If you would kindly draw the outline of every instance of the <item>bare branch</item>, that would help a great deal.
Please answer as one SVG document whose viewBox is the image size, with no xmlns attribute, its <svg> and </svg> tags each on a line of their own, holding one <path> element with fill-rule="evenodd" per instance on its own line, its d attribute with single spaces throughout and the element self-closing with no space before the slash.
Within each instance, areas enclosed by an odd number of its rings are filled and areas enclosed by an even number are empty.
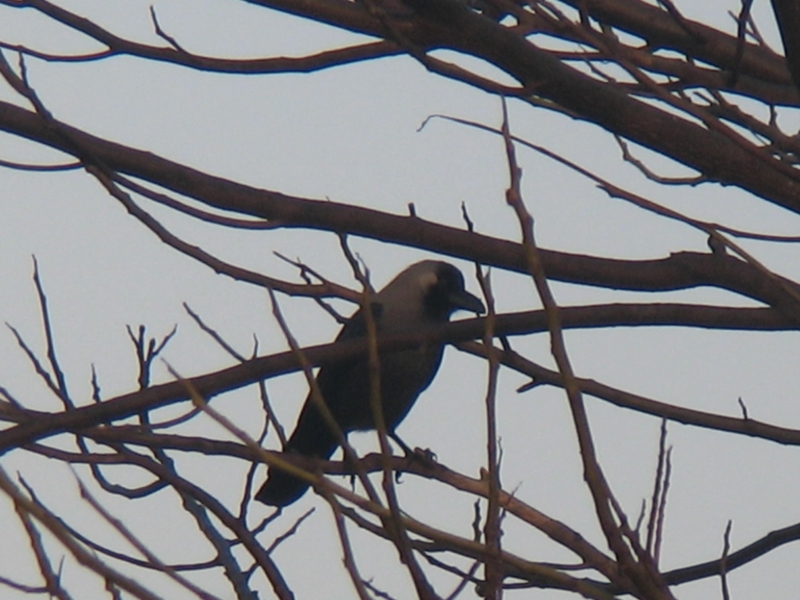
<svg viewBox="0 0 800 600">
<path fill-rule="evenodd" d="M 0 488 L 14 503 L 16 509 L 29 515 L 38 521 L 68 549 L 78 562 L 95 572 L 115 586 L 125 590 L 141 600 L 159 600 L 157 596 L 134 580 L 123 575 L 102 562 L 76 542 L 55 516 L 40 505 L 25 496 L 8 477 L 4 470 L 0 467 Z"/>
</svg>

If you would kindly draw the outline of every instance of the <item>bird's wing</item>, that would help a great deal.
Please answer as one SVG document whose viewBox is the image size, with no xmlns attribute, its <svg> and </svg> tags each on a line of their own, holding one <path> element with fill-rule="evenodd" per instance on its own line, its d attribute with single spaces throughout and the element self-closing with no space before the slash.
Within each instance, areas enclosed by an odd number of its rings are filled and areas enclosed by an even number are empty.
<svg viewBox="0 0 800 600">
<path fill-rule="evenodd" d="M 353 392 L 350 388 L 353 382 L 364 378 L 354 377 L 356 370 L 363 369 L 364 361 L 363 356 L 353 358 L 321 365 L 316 379 L 321 393 L 333 415 L 347 426 L 347 418 L 341 418 L 349 409 L 348 403 L 349 397 Z M 307 455 L 327 457 L 338 444 L 328 426 L 317 409 L 310 394 L 303 407 L 293 434 L 287 443 L 286 450 L 294 450 Z M 346 323 L 336 338 L 337 342 L 354 340 L 366 337 L 367 331 L 366 322 L 362 310 L 358 310 Z M 378 325 L 383 311 L 383 305 L 374 301 L 371 305 L 373 317 Z"/>
</svg>

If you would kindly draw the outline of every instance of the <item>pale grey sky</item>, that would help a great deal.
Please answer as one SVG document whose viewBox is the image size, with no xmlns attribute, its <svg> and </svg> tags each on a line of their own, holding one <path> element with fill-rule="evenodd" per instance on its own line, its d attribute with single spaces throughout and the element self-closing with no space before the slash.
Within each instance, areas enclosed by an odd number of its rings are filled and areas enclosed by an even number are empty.
<svg viewBox="0 0 800 600">
<path fill-rule="evenodd" d="M 31 84 L 56 118 L 94 133 L 244 183 L 291 194 L 336 200 L 403 214 L 411 201 L 421 217 L 461 227 L 461 203 L 465 202 L 478 231 L 517 240 L 518 226 L 504 199 L 508 173 L 500 139 L 439 119 L 416 131 L 427 115 L 441 113 L 498 125 L 501 111 L 497 98 L 431 74 L 405 56 L 304 75 L 240 76 L 209 74 L 127 58 L 72 65 L 26 60 Z M 0 319 L 15 325 L 38 353 L 44 348 L 31 271 L 35 254 L 48 296 L 60 356 L 74 396 L 89 403 L 91 364 L 95 365 L 105 398 L 135 389 L 135 360 L 124 326 L 146 324 L 153 336 L 165 335 L 177 322 L 179 331 L 164 356 L 185 376 L 229 365 L 232 361 L 193 325 L 180 304 L 185 301 L 245 354 L 257 335 L 262 354 L 286 349 L 262 290 L 230 280 L 164 246 L 83 172 L 39 174 L 0 169 Z M 650 328 L 566 333 L 576 374 L 675 404 L 738 417 L 740 396 L 754 419 L 800 428 L 798 333 L 736 333 Z M 665 570 L 719 557 L 726 521 L 733 519 L 732 546 L 737 549 L 772 530 L 800 521 L 800 469 L 795 448 L 669 424 L 674 463 L 661 564 Z M 541 247 L 627 258 L 659 258 L 676 251 L 706 249 L 703 234 L 607 197 L 587 181 L 544 158 L 519 149 L 525 193 Z M 576 443 L 563 392 L 542 388 L 518 396 L 519 376 L 504 371 L 498 396 L 504 484 L 530 503 L 602 544 L 581 475 Z M 511 126 L 516 134 L 551 148 L 633 190 L 694 216 L 772 233 L 797 234 L 800 219 L 735 189 L 706 185 L 693 189 L 657 187 L 621 161 L 616 143 L 596 127 L 511 102 Z M 353 36 L 236 1 L 152 1 L 162 26 L 192 51 L 233 56 L 294 55 L 327 48 Z M 431 447 L 445 464 L 475 477 L 484 462 L 485 364 L 449 348 L 439 376 L 398 431 L 411 446 Z M 147 208 L 180 235 L 231 262 L 290 279 L 296 274 L 272 252 L 300 258 L 331 278 L 355 286 L 333 235 L 294 230 L 241 233 L 199 224 L 148 204 Z M 587 399 L 601 462 L 624 508 L 634 520 L 643 498 L 650 498 L 660 421 Z M 274 556 L 298 598 L 354 597 L 327 506 L 309 493 L 265 537 L 269 541 L 312 505 L 317 512 Z M 138 531 L 166 561 L 185 562 L 210 558 L 210 550 L 181 544 L 194 530 L 175 501 L 158 496 L 137 503 L 109 499 L 109 508 Z M 52 509 L 99 538 L 104 528 L 79 499 L 76 485 L 66 467 L 18 451 L 1 457 L 7 473 L 20 473 Z M 791 544 L 729 576 L 734 598 L 794 599 L 800 586 L 800 547 Z M 424 514 L 439 526 L 469 536 L 473 500 L 407 475 L 398 490 L 410 514 Z M 52 52 L 83 52 L 95 47 L 27 11 L 0 7 L 0 39 Z M 85 0 L 58 3 L 132 38 L 155 43 L 146 2 Z M 0 383 L 34 409 L 59 410 L 8 332 L 0 333 Z M 402 570 L 386 570 L 397 561 L 394 549 L 353 532 L 362 574 L 397 597 L 408 597 L 412 585 Z M 12 507 L 0 497 L 0 574 L 35 583 L 38 575 Z M 208 483 L 234 506 L 245 482 L 243 464 L 192 457 L 184 460 L 185 473 Z M 280 299 L 296 337 L 305 345 L 330 341 L 339 327 L 310 301 Z M 352 239 L 379 287 L 407 264 L 428 254 L 370 241 Z M 541 536 L 508 520 L 503 545 L 534 560 L 572 560 Z M 498 311 L 538 307 L 533 286 L 522 276 L 494 272 Z M 290 376 L 268 383 L 273 403 L 290 427 L 306 393 L 302 376 Z M 218 399 L 217 408 L 255 434 L 261 407 L 252 389 Z M 796 247 L 746 243 L 758 259 L 787 277 L 800 278 Z M 1 159 L 46 163 L 63 158 L 48 150 L 0 133 Z M 565 304 L 649 298 L 645 295 L 554 285 L 558 301 Z M 738 1 L 677 2 L 688 15 L 734 30 L 726 10 L 738 10 Z M 683 600 L 720 598 L 719 581 L 710 579 L 675 589 Z M 717 291 L 695 290 L 660 297 L 705 302 L 747 303 Z M 514 344 L 548 365 L 548 340 L 536 335 Z M 762 32 L 776 40 L 767 1 L 754 6 Z M 81 582 L 85 598 L 103 598 L 102 585 L 90 578 Z M 509 592 L 507 598 L 563 598 L 562 593 Z M 639 149 L 638 153 L 666 172 L 685 172 Z M 63 572 L 68 582 L 85 576 L 70 561 Z M 0 86 L 0 101 L 21 102 L 7 86 Z M 373 436 L 355 436 L 359 449 L 374 448 Z M 231 594 L 215 580 L 208 590 L 225 598 Z M 156 367 L 157 382 L 170 379 L 163 366 Z M 443 509 L 429 514 L 432 494 Z M 471 264 L 454 261 L 469 275 Z M 2 598 L 23 597 L 3 589 Z"/>
</svg>

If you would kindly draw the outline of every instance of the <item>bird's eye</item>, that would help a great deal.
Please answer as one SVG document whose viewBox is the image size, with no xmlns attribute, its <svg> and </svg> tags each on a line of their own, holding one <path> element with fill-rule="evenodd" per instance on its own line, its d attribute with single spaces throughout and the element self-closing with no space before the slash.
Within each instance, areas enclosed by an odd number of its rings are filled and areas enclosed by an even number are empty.
<svg viewBox="0 0 800 600">
<path fill-rule="evenodd" d="M 432 272 L 428 272 L 420 275 L 418 282 L 422 290 L 427 291 L 434 287 L 438 282 L 438 278 L 436 274 Z"/>
</svg>

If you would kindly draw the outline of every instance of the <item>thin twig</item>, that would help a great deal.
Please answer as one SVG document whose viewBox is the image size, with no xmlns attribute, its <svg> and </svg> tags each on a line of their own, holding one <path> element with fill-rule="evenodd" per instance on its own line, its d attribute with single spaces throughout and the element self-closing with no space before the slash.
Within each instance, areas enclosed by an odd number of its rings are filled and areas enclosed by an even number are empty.
<svg viewBox="0 0 800 600">
<path fill-rule="evenodd" d="M 394 473 L 391 463 L 391 447 L 388 441 L 388 430 L 384 415 L 381 387 L 381 377 L 380 358 L 378 350 L 378 328 L 372 308 L 372 297 L 374 293 L 370 280 L 369 271 L 365 266 L 363 270 L 349 248 L 346 236 L 342 235 L 339 240 L 342 250 L 362 288 L 361 313 L 365 318 L 368 346 L 368 363 L 370 382 L 370 406 L 379 441 L 383 465 L 383 487 L 390 513 L 391 518 L 384 521 L 384 527 L 390 534 L 402 561 L 408 569 L 418 594 L 422 600 L 435 600 L 439 598 L 421 568 L 413 552 L 401 515 L 394 482 Z"/>
<path fill-rule="evenodd" d="M 24 495 L 11 480 L 0 466 L 0 488 L 14 502 L 16 510 L 30 515 L 42 524 L 75 558 L 79 563 L 97 574 L 117 587 L 125 590 L 141 600 L 162 600 L 158 596 L 143 586 L 138 582 L 118 572 L 98 559 L 93 553 L 89 552 L 72 537 L 57 517 Z"/>
<path fill-rule="evenodd" d="M 163 562 L 140 540 L 132 532 L 120 519 L 110 514 L 95 498 L 73 470 L 73 474 L 79 487 L 81 497 L 109 524 L 126 540 L 145 557 L 150 564 L 201 599 L 206 600 L 220 600 L 217 596 L 210 594 L 187 579 Z"/>
<path fill-rule="evenodd" d="M 722 556 L 720 560 L 720 574 L 722 594 L 723 600 L 730 600 L 730 595 L 727 580 L 727 560 L 730 547 L 730 535 L 732 527 L 732 522 L 730 519 L 727 523 L 723 540 L 723 549 Z"/>
<path fill-rule="evenodd" d="M 485 586 L 481 592 L 490 600 L 498 600 L 502 599 L 503 583 L 503 570 L 499 559 L 501 551 L 500 505 L 499 501 L 500 489 L 496 403 L 498 375 L 500 363 L 494 349 L 493 341 L 495 334 L 496 317 L 494 297 L 491 285 L 490 273 L 483 274 L 479 265 L 476 265 L 476 272 L 487 307 L 483 344 L 487 348 L 488 361 L 488 372 L 486 398 L 487 456 L 487 468 L 485 474 L 488 480 L 488 502 L 486 520 L 484 530 L 484 539 L 491 558 L 485 562 Z"/>
<path fill-rule="evenodd" d="M 521 196 L 521 171 L 516 161 L 514 146 L 509 131 L 507 107 L 503 101 L 503 135 L 510 174 L 510 184 L 506 194 L 507 203 L 514 209 L 520 225 L 526 264 L 546 313 L 551 344 L 551 351 L 559 370 L 569 402 L 577 435 L 584 468 L 584 477 L 592 496 L 599 523 L 609 545 L 619 561 L 621 574 L 630 578 L 638 588 L 656 598 L 671 598 L 663 581 L 653 580 L 649 570 L 636 563 L 614 518 L 612 507 L 616 503 L 597 459 L 580 387 L 577 382 L 566 350 L 558 306 L 550 290 L 533 233 L 533 219 L 526 209 Z"/>
</svg>

